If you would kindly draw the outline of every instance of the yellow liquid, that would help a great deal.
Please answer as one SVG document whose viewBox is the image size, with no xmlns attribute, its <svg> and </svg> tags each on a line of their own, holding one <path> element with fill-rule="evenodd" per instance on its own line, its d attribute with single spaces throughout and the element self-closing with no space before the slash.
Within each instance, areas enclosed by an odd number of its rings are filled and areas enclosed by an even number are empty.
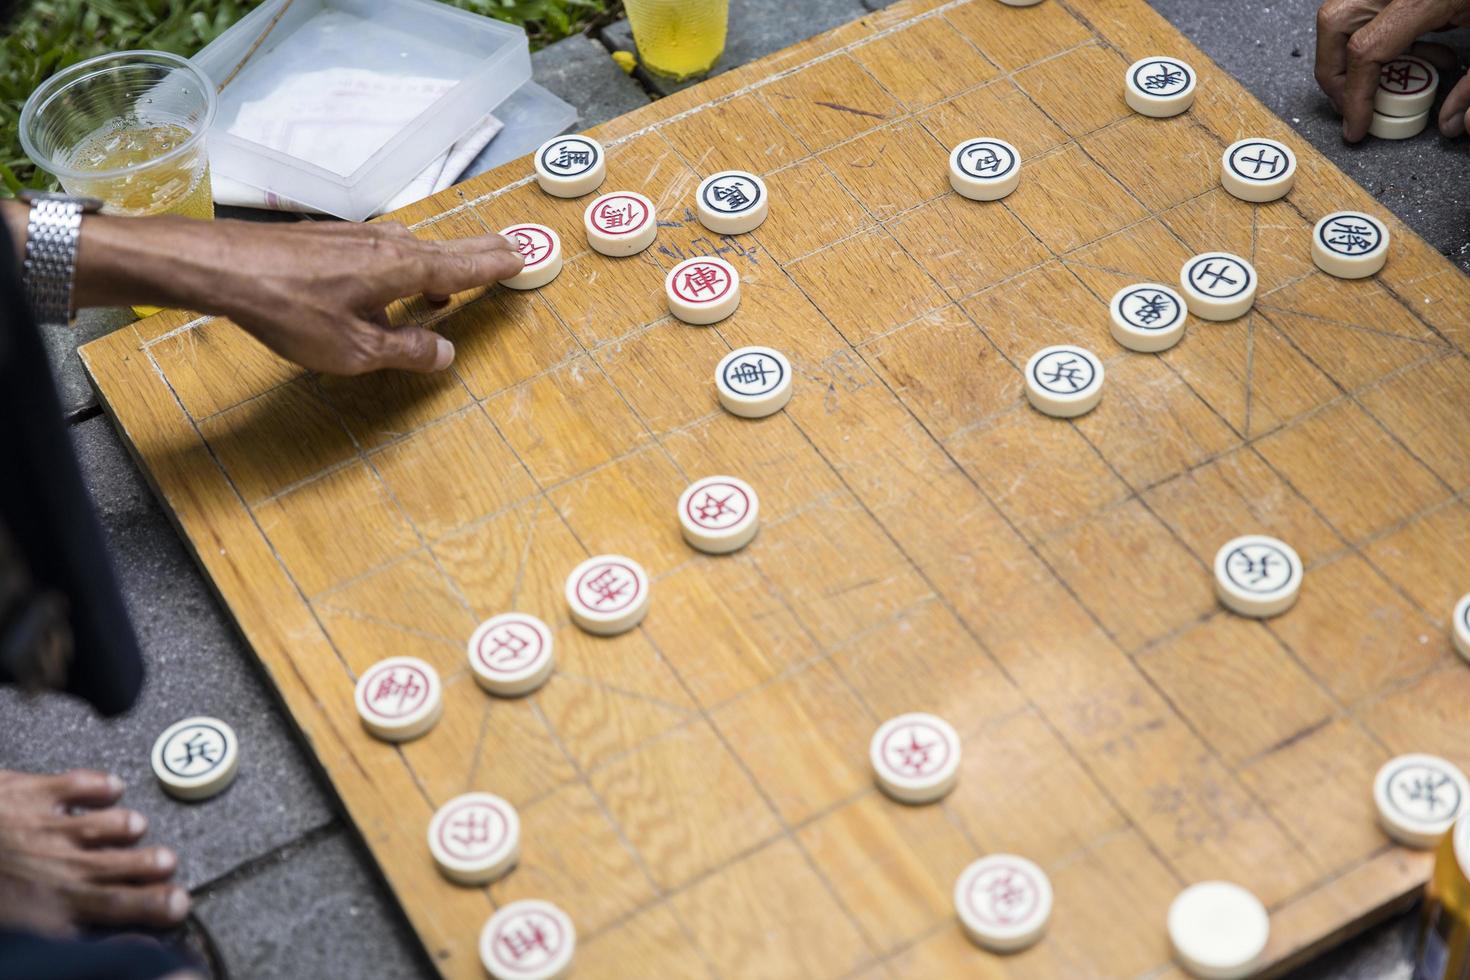
<svg viewBox="0 0 1470 980">
<path fill-rule="evenodd" d="M 124 175 L 83 181 L 77 189 L 104 202 L 104 213 L 134 216 L 171 214 L 200 219 L 214 219 L 214 210 L 207 158 L 201 149 L 152 166 L 148 164 L 178 147 L 193 136 L 187 128 L 171 125 L 144 128 L 110 127 L 99 130 L 80 142 L 70 161 L 75 169 L 103 172 L 133 167 Z M 134 306 L 134 313 L 144 317 L 159 312 L 161 308 Z"/>
<path fill-rule="evenodd" d="M 626 0 L 625 8 L 630 20 L 640 60 L 649 71 L 679 80 L 707 73 L 723 53 L 725 44 L 728 0 Z"/>
<path fill-rule="evenodd" d="M 1428 887 L 1415 964 L 1414 980 L 1462 980 L 1470 977 L 1470 814 L 1463 814 L 1454 829 L 1444 837 L 1437 850 L 1435 867 Z"/>
</svg>

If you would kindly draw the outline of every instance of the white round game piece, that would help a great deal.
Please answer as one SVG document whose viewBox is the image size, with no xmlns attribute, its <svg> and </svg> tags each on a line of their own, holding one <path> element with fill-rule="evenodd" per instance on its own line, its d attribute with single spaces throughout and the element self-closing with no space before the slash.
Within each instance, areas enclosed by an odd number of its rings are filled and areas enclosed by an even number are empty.
<svg viewBox="0 0 1470 980">
<path fill-rule="evenodd" d="M 1016 7 L 1023 7 L 1035 5 L 1043 1 L 1041 0 L 1000 0 L 1000 2 L 1006 5 Z"/>
<path fill-rule="evenodd" d="M 1418 135 L 1427 127 L 1429 113 L 1426 111 L 1415 115 L 1403 117 L 1390 116 L 1377 112 L 1373 113 L 1368 134 L 1381 139 L 1394 140 L 1408 139 Z"/>
<path fill-rule="evenodd" d="M 740 283 L 738 273 L 730 263 L 715 257 L 695 257 L 680 262 L 669 271 L 664 282 L 669 311 L 679 320 L 694 325 L 710 325 L 726 318 L 734 313 L 740 302 Z"/>
<path fill-rule="evenodd" d="M 1053 908 L 1053 893 L 1047 874 L 1030 860 L 1010 854 L 993 854 L 973 862 L 958 877 L 954 891 L 954 902 L 961 924 L 969 938 L 976 944 L 994 952 L 1006 953 L 1019 951 L 1033 945 L 1044 933 Z"/>
<path fill-rule="evenodd" d="M 1470 804 L 1470 783 L 1459 768 L 1447 760 L 1428 754 L 1409 754 L 1397 757 L 1384 764 L 1375 777 L 1373 791 L 1381 826 L 1396 842 L 1412 848 L 1428 849 L 1436 846 L 1458 817 Z"/>
<path fill-rule="evenodd" d="M 518 860 L 520 826 L 517 812 L 507 801 L 490 793 L 472 792 L 451 799 L 437 810 L 428 828 L 428 844 L 435 862 L 444 877 L 459 884 L 482 885 L 496 880 L 508 873 Z"/>
<path fill-rule="evenodd" d="M 1124 91 L 1125 101 L 1135 111 L 1148 117 L 1163 118 L 1175 116 L 1189 109 L 1195 99 L 1196 75 L 1190 66 L 1179 59 L 1163 56 L 1153 56 L 1136 61 L 1126 70 Z"/>
<path fill-rule="evenodd" d="M 1229 541 L 1218 550 L 1214 562 L 1217 595 L 1224 605 L 1240 615 L 1255 618 L 1267 618 L 1284 612 L 1296 602 L 1303 578 L 1303 567 L 1299 556 L 1291 546 L 1275 538 L 1261 535 L 1246 535 Z"/>
<path fill-rule="evenodd" d="M 552 138 L 541 145 L 534 158 L 537 181 L 543 191 L 559 198 L 576 198 L 592 192 L 602 184 L 606 175 L 605 157 L 602 145 L 597 140 L 581 135 L 565 135 Z"/>
<path fill-rule="evenodd" d="M 500 280 L 504 287 L 519 290 L 536 289 L 546 285 L 556 278 L 563 266 L 562 248 L 559 237 L 552 228 L 536 224 L 522 224 L 502 230 L 500 234 L 510 240 L 524 258 L 525 263 L 521 271 L 508 279 Z"/>
<path fill-rule="evenodd" d="M 737 349 L 726 355 L 717 365 L 715 379 L 718 397 L 724 408 L 732 414 L 746 418 L 763 418 L 781 410 L 790 400 L 793 389 L 792 368 L 786 357 L 778 351 L 767 347 L 751 346 Z"/>
<path fill-rule="evenodd" d="M 1454 644 L 1457 650 L 1464 659 L 1470 662 L 1470 594 L 1466 594 L 1458 601 L 1454 609 L 1452 631 Z"/>
<path fill-rule="evenodd" d="M 1163 351 L 1177 344 L 1184 335 L 1187 311 L 1184 299 L 1169 287 L 1153 283 L 1141 283 L 1123 287 L 1114 294 L 1110 303 L 1111 331 L 1115 340 L 1124 347 L 1134 351 L 1148 353 Z"/>
<path fill-rule="evenodd" d="M 693 547 L 708 554 L 727 554 L 743 548 L 756 534 L 758 527 L 759 503 L 758 496 L 751 486 L 738 478 L 727 476 L 712 476 L 696 480 L 685 489 L 678 500 L 678 514 L 684 539 Z"/>
<path fill-rule="evenodd" d="M 1005 197 L 1018 187 L 1021 168 L 1021 158 L 1018 150 L 1006 141 L 989 138 L 976 138 L 965 141 L 954 147 L 949 158 L 949 179 L 954 190 L 962 196 L 976 201 L 994 201 Z"/>
<path fill-rule="evenodd" d="M 437 671 L 424 661 L 414 657 L 396 656 L 379 661 L 367 670 L 358 680 L 355 691 L 355 703 L 364 727 L 375 737 L 392 742 L 408 741 L 424 734 L 436 723 L 442 712 L 442 687 Z"/>
<path fill-rule="evenodd" d="M 513 612 L 494 616 L 484 622 L 474 631 L 467 645 L 468 661 L 480 686 L 492 694 L 509 697 L 526 694 L 540 687 L 549 678 L 554 666 L 553 638 L 549 628 L 540 619 L 525 613 Z"/>
<path fill-rule="evenodd" d="M 590 247 L 601 254 L 614 257 L 631 256 L 646 249 L 655 239 L 657 230 L 654 205 L 647 197 L 632 191 L 619 191 L 600 196 L 588 205 L 584 213 L 584 224 Z"/>
<path fill-rule="evenodd" d="M 870 743 L 870 759 L 878 785 L 890 797 L 903 803 L 920 804 L 932 802 L 945 796 L 956 783 L 962 745 L 954 728 L 941 718 L 928 713 L 908 713 L 889 719 L 877 729 Z"/>
<path fill-rule="evenodd" d="M 232 783 L 237 773 L 239 755 L 237 738 L 231 726 L 215 718 L 201 716 L 186 719 L 169 726 L 155 741 L 151 754 L 152 768 L 165 791 L 175 798 L 194 801 L 206 799 L 220 793 Z"/>
<path fill-rule="evenodd" d="M 1236 319 L 1248 312 L 1254 302 L 1258 280 L 1253 266 L 1243 258 L 1225 252 L 1210 252 L 1195 256 L 1186 261 L 1181 270 L 1180 281 L 1189 311 L 1202 319 L 1217 321 Z"/>
<path fill-rule="evenodd" d="M 1024 369 L 1027 398 L 1041 413 L 1060 418 L 1076 417 L 1091 411 L 1100 402 L 1105 372 L 1101 361 L 1088 350 L 1074 345 L 1059 345 L 1043 348 L 1030 358 Z"/>
<path fill-rule="evenodd" d="M 696 193 L 696 213 L 699 221 L 707 230 L 722 235 L 736 235 L 751 232 L 765 220 L 769 212 L 769 191 L 760 177 L 747 171 L 731 170 L 710 175 L 701 182 Z"/>
<path fill-rule="evenodd" d="M 1228 193 L 1244 201 L 1262 203 L 1277 200 L 1289 192 L 1294 183 L 1297 163 L 1293 152 L 1279 141 L 1258 137 L 1240 140 L 1227 147 L 1222 156 L 1221 183 Z"/>
<path fill-rule="evenodd" d="M 1312 232 L 1312 254 L 1314 262 L 1323 272 L 1341 279 L 1358 279 L 1374 275 L 1382 269 L 1386 261 L 1390 240 L 1389 232 L 1385 225 L 1371 216 L 1360 212 L 1342 211 L 1327 215 L 1317 222 Z"/>
<path fill-rule="evenodd" d="M 1246 889 L 1225 881 L 1205 881 L 1189 886 L 1179 893 L 1169 907 L 1167 919 L 1168 933 L 1180 965 L 1189 973 L 1204 980 L 1240 980 L 1252 974 L 1267 944 L 1270 928 L 1269 916 L 1263 904 Z"/>
<path fill-rule="evenodd" d="M 1376 112 L 1393 117 L 1408 117 L 1427 112 L 1432 106 L 1436 96 L 1439 79 L 1437 69 L 1427 61 L 1408 55 L 1403 55 L 1384 64 L 1380 71 L 1379 85 L 1374 96 L 1373 107 Z"/>
<path fill-rule="evenodd" d="M 631 559 L 618 555 L 602 555 L 588 559 L 577 566 L 566 580 L 565 593 L 572 619 L 584 630 L 590 633 L 607 636 L 623 633 L 636 627 L 647 613 L 650 602 L 650 582 L 642 567 Z"/>
<path fill-rule="evenodd" d="M 487 922 L 481 933 L 479 947 L 483 966 L 494 980 L 560 980 L 569 974 L 576 946 L 576 933 L 571 919 L 555 905 L 542 900 L 526 899 L 512 902 L 499 909 Z"/>
</svg>

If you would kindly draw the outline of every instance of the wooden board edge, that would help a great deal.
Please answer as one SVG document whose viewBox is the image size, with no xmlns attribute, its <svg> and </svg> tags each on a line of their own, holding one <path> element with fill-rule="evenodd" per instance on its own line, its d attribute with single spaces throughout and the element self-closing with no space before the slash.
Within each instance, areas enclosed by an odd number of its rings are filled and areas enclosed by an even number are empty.
<svg viewBox="0 0 1470 980">
<path fill-rule="evenodd" d="M 343 682 L 344 669 L 330 641 L 305 600 L 288 579 L 244 505 L 171 392 L 147 391 L 147 386 L 167 387 L 157 370 L 140 370 L 133 362 L 148 355 L 136 331 L 127 326 L 86 346 L 81 361 L 120 437 L 135 459 L 149 459 L 144 475 L 218 598 L 227 586 L 237 601 L 220 603 L 254 653 L 295 728 L 326 775 L 330 787 L 395 895 L 431 892 L 444 898 L 432 908 L 401 906 L 431 958 L 442 969 L 452 965 L 455 976 L 480 977 L 476 939 L 492 906 L 485 890 L 446 887 L 429 857 L 423 837 L 433 811 L 400 752 L 357 731 L 351 686 Z M 243 771 L 248 775 L 250 745 L 245 745 Z M 314 664 L 320 669 L 308 674 L 299 665 Z M 230 519 L 208 516 L 233 509 Z M 249 528 L 245 534 L 229 533 L 230 528 Z"/>
</svg>

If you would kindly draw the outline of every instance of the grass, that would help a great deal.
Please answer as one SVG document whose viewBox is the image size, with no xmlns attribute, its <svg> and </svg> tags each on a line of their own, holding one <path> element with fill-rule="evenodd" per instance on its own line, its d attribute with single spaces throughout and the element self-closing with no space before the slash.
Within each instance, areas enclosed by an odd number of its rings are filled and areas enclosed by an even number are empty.
<svg viewBox="0 0 1470 980">
<path fill-rule="evenodd" d="M 0 196 L 12 196 L 24 188 L 54 188 L 54 180 L 27 160 L 17 136 L 20 111 L 31 92 L 53 73 L 87 58 L 115 51 L 146 48 L 190 56 L 222 33 L 262 0 L 36 0 L 24 4 L 0 39 L 0 186 Z M 442 0 L 456 7 L 526 27 L 533 49 L 574 33 L 606 11 L 609 0 Z"/>
</svg>

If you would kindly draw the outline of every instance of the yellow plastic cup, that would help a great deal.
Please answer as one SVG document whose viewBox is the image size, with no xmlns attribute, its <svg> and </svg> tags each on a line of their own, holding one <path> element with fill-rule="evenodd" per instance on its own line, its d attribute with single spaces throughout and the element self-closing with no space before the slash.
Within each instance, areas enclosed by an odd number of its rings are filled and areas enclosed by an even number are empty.
<svg viewBox="0 0 1470 980">
<path fill-rule="evenodd" d="M 625 0 L 624 6 L 630 22 L 641 63 L 650 72 L 676 80 L 682 80 L 705 74 L 715 65 L 724 51 L 728 16 L 728 0 Z"/>
</svg>

